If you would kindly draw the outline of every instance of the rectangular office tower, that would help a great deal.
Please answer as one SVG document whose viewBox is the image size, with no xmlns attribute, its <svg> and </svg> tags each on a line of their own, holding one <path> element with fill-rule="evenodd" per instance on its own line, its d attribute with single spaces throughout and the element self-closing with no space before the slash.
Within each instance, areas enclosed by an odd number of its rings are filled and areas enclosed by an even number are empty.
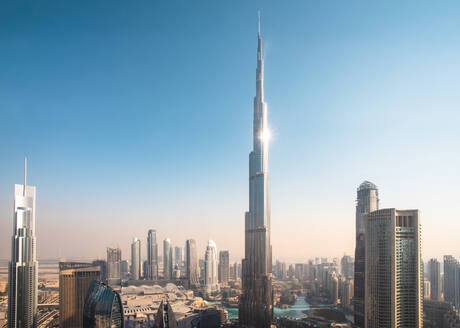
<svg viewBox="0 0 460 328">
<path fill-rule="evenodd" d="M 404 327 L 418 328 L 423 326 L 423 299 L 422 286 L 423 282 L 421 256 L 421 247 L 419 211 L 415 210 L 382 209 L 369 213 L 365 217 L 365 328 Z"/>
<path fill-rule="evenodd" d="M 186 275 L 188 280 L 189 288 L 197 288 L 200 284 L 199 269 L 199 265 L 197 251 L 196 242 L 193 238 L 186 241 L 185 253 L 186 265 Z"/>
<path fill-rule="evenodd" d="M 95 266 L 90 263 L 66 262 L 59 262 L 59 290 L 60 328 L 70 328 L 83 327 L 83 313 L 86 295 L 90 285 L 93 280 L 100 280 L 101 271 L 99 266 Z"/>
<path fill-rule="evenodd" d="M 112 287 L 121 285 L 121 270 L 120 266 L 121 260 L 121 249 L 117 248 L 107 248 L 107 281 L 108 285 Z"/>
<path fill-rule="evenodd" d="M 13 231 L 11 251 L 11 260 L 9 264 L 8 287 L 8 327 L 34 327 L 36 323 L 37 303 L 38 264 L 36 257 L 35 214 L 35 187 L 26 185 L 26 167 L 25 165 L 24 178 L 24 184 L 20 185 L 16 184 L 14 191 L 14 216 Z"/>
<path fill-rule="evenodd" d="M 430 297 L 432 300 L 441 301 L 441 267 L 440 262 L 436 259 L 430 259 L 428 263 L 428 277 L 430 284 Z"/>
<path fill-rule="evenodd" d="M 145 274 L 149 280 L 158 280 L 158 247 L 156 235 L 156 230 L 151 229 L 148 231 L 147 242 L 147 272 L 143 274 Z"/>
</svg>

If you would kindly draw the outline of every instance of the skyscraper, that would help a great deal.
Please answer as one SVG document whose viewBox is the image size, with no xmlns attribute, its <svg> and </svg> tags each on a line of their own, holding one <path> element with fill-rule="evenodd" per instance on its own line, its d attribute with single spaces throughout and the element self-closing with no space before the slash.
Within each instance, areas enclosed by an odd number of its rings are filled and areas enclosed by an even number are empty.
<svg viewBox="0 0 460 328">
<path fill-rule="evenodd" d="M 112 287 L 115 286 L 120 286 L 121 282 L 121 249 L 117 248 L 107 248 L 107 279 L 108 285 Z"/>
<path fill-rule="evenodd" d="M 83 327 L 88 328 L 124 328 L 123 313 L 123 308 L 119 294 L 109 287 L 96 280 L 93 280 L 90 285 L 86 294 L 83 312 Z"/>
<path fill-rule="evenodd" d="M 163 273 L 164 279 L 169 280 L 173 279 L 172 278 L 173 269 L 172 256 L 172 249 L 171 240 L 168 238 L 163 241 Z"/>
<path fill-rule="evenodd" d="M 205 254 L 205 273 L 204 282 L 205 286 L 204 287 L 205 293 L 210 294 L 214 293 L 219 291 L 218 276 L 217 252 L 217 250 L 215 242 L 209 239 Z"/>
<path fill-rule="evenodd" d="M 11 260 L 9 264 L 8 287 L 8 327 L 34 327 L 36 323 L 37 301 L 38 263 L 36 257 L 35 214 L 35 201 L 36 191 L 34 186 L 27 186 L 27 159 L 25 159 L 24 176 L 24 184 L 20 185 L 16 184 L 14 193 L 13 232 L 11 248 Z"/>
<path fill-rule="evenodd" d="M 355 251 L 354 274 L 354 294 L 353 298 L 354 310 L 354 322 L 356 326 L 363 328 L 364 326 L 364 308 L 365 286 L 365 239 L 364 216 L 369 213 L 378 210 L 379 206 L 379 198 L 377 186 L 369 181 L 365 181 L 357 188 L 356 213 L 356 238 Z"/>
<path fill-rule="evenodd" d="M 182 247 L 178 246 L 175 246 L 174 249 L 174 264 L 179 266 L 180 267 L 182 265 L 183 251 Z"/>
<path fill-rule="evenodd" d="M 430 259 L 428 263 L 428 278 L 430 282 L 430 296 L 432 300 L 441 301 L 441 269 L 440 262 L 436 259 Z"/>
<path fill-rule="evenodd" d="M 59 327 L 64 328 L 68 328 L 83 327 L 83 311 L 87 292 L 90 285 L 93 280 L 100 280 L 100 267 L 88 263 L 62 262 L 59 265 L 59 297 L 60 323 Z"/>
<path fill-rule="evenodd" d="M 131 279 L 135 280 L 139 280 L 141 276 L 141 242 L 138 238 L 134 238 L 132 243 L 131 246 Z"/>
<path fill-rule="evenodd" d="M 158 246 L 156 236 L 156 230 L 151 229 L 148 231 L 147 244 L 147 279 L 152 280 L 158 280 Z"/>
<path fill-rule="evenodd" d="M 260 15 L 259 13 L 258 32 L 257 65 L 256 72 L 256 95 L 254 99 L 253 134 L 253 149 L 249 156 L 249 211 L 245 213 L 245 256 L 243 260 L 242 285 L 242 293 L 239 306 L 239 318 L 241 325 L 249 327 L 270 327 L 273 314 L 272 265 L 272 248 L 270 240 L 270 200 L 268 192 L 268 172 L 269 132 L 267 114 L 267 106 L 264 100 L 264 62 L 262 54 L 262 41 L 260 31 Z"/>
<path fill-rule="evenodd" d="M 423 323 L 423 280 L 421 258 L 421 247 L 419 211 L 415 210 L 382 209 L 370 213 L 365 216 L 365 322 L 365 328 L 402 327 L 420 328 Z"/>
<path fill-rule="evenodd" d="M 449 255 L 445 255 L 444 258 L 444 299 L 458 308 L 460 307 L 460 265 L 458 261 L 453 256 Z"/>
<path fill-rule="evenodd" d="M 229 251 L 220 251 L 219 254 L 219 265 L 218 269 L 219 279 L 219 283 L 223 283 L 224 284 L 228 283 L 230 274 L 229 253 Z"/>
<path fill-rule="evenodd" d="M 99 266 L 100 268 L 101 273 L 100 274 L 100 278 L 101 282 L 106 283 L 107 281 L 107 262 L 104 260 L 95 260 L 93 261 L 92 262 L 93 266 Z"/>
<path fill-rule="evenodd" d="M 353 271 L 354 263 L 353 259 L 349 256 L 348 255 L 344 255 L 341 260 L 341 273 L 344 277 L 349 278 L 353 278 Z"/>
<path fill-rule="evenodd" d="M 186 273 L 187 277 L 190 287 L 195 287 L 199 286 L 199 265 L 196 245 L 196 241 L 193 239 L 188 239 L 186 242 Z"/>
</svg>

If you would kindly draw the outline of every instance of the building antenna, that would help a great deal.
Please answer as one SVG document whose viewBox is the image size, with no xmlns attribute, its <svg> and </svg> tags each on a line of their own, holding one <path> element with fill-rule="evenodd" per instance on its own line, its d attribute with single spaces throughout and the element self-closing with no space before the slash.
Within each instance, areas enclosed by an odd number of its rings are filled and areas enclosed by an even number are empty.
<svg viewBox="0 0 460 328">
<path fill-rule="evenodd" d="M 25 198 L 26 194 L 27 177 L 27 157 L 25 157 L 24 160 L 24 182 L 23 195 Z"/>
</svg>

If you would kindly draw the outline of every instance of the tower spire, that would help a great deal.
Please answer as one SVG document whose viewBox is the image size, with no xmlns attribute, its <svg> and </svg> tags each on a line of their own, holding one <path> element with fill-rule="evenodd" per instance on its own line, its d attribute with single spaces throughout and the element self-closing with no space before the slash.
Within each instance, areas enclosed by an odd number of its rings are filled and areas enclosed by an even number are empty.
<svg viewBox="0 0 460 328">
<path fill-rule="evenodd" d="M 24 181 L 23 196 L 27 195 L 26 194 L 27 178 L 27 157 L 25 157 L 24 160 Z"/>
<path fill-rule="evenodd" d="M 260 33 L 261 35 L 260 30 L 260 10 L 258 10 L 258 36 L 260 39 Z"/>
</svg>

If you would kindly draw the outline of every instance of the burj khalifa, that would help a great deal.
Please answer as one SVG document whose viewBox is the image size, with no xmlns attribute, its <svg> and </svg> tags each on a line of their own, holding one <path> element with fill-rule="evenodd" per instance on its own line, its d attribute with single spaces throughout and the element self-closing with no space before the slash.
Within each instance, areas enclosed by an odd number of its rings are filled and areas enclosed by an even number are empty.
<svg viewBox="0 0 460 328">
<path fill-rule="evenodd" d="M 254 99 L 253 136 L 253 149 L 249 156 L 249 211 L 245 213 L 245 257 L 242 262 L 242 293 L 239 304 L 239 320 L 241 325 L 245 327 L 270 327 L 273 313 L 272 264 L 272 249 L 270 239 L 270 200 L 268 192 L 268 168 L 269 134 L 267 119 L 267 106 L 264 100 L 264 62 L 262 54 L 262 41 L 260 31 L 260 15 L 259 13 L 256 82 L 256 95 Z"/>
</svg>

